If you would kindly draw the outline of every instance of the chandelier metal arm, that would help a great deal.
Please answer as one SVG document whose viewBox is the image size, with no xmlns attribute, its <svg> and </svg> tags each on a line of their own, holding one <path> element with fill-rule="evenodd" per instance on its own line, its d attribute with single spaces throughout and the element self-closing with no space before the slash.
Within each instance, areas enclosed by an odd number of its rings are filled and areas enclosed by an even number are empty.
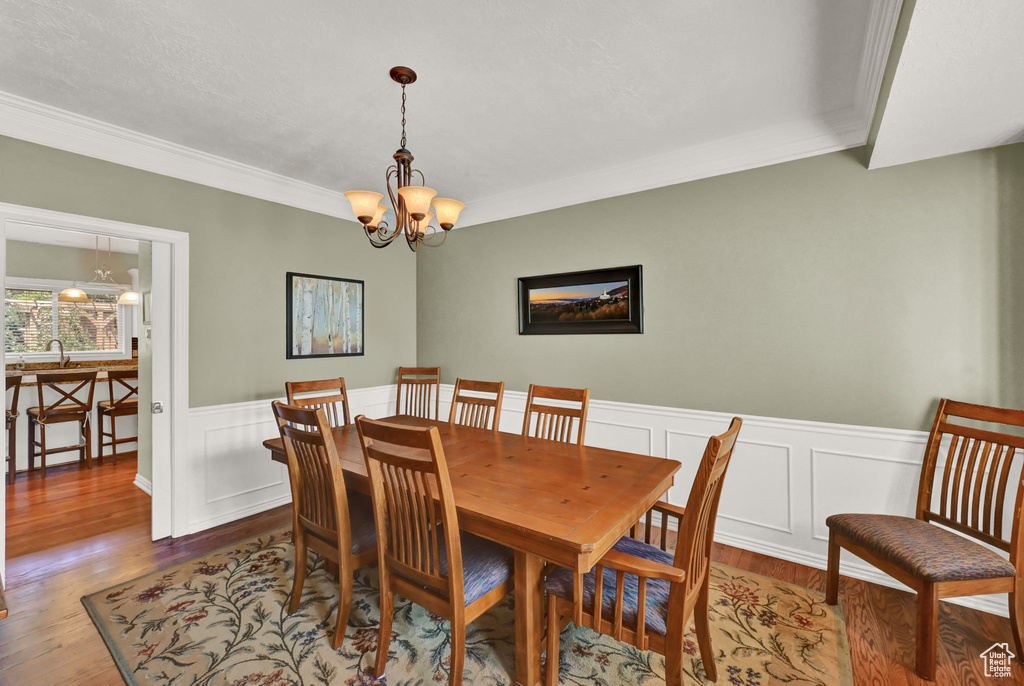
<svg viewBox="0 0 1024 686">
<path fill-rule="evenodd" d="M 429 226 L 424 234 L 418 238 L 418 243 L 419 243 L 428 247 L 438 247 L 446 241 L 448 235 L 448 231 L 439 231 L 434 226 Z M 440 236 L 440 240 L 436 240 L 438 236 Z"/>
<path fill-rule="evenodd" d="M 376 233 L 367 227 L 366 232 L 368 238 L 372 246 L 376 248 L 383 248 L 388 246 L 399 234 L 395 232 L 380 240 L 380 228 Z"/>
<path fill-rule="evenodd" d="M 437 194 L 435 190 L 426 188 L 425 176 L 420 170 L 412 168 L 413 156 L 406 146 L 406 86 L 416 81 L 417 76 L 411 68 L 398 66 L 390 70 L 390 78 L 402 86 L 401 117 L 401 146 L 393 155 L 395 163 L 387 169 L 385 176 L 388 197 L 395 217 L 392 228 L 382 220 L 387 208 L 379 203 L 382 194 L 368 191 L 350 191 L 345 194 L 352 203 L 356 217 L 362 225 L 372 246 L 379 248 L 384 247 L 394 241 L 400 234 L 404 235 L 411 250 L 416 251 L 422 245 L 433 247 L 444 244 L 448 232 L 454 225 L 461 210 L 465 208 L 464 204 L 450 198 L 436 198 L 436 208 L 430 208 L 431 200 Z M 443 231 L 429 224 L 433 215 L 430 209 L 438 213 L 437 218 Z M 420 186 L 415 186 L 413 180 L 415 174 L 420 177 Z M 398 192 L 410 186 L 414 187 L 404 194 Z M 377 221 L 377 226 L 371 226 L 372 221 Z M 415 211 L 410 213 L 409 207 Z"/>
</svg>

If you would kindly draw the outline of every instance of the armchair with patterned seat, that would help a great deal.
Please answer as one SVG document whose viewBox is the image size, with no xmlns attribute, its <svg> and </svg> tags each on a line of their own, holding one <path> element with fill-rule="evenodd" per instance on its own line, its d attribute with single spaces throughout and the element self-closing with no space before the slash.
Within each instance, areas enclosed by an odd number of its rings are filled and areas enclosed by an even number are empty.
<svg viewBox="0 0 1024 686">
<path fill-rule="evenodd" d="M 1024 427 L 1024 411 L 991 407 L 942 399 L 925 448 L 915 518 L 883 514 L 835 514 L 825 521 L 830 530 L 826 600 L 831 605 L 838 603 L 840 552 L 843 548 L 917 591 L 917 606 L 915 671 L 923 678 L 934 679 L 936 674 L 939 598 L 1008 592 L 1012 631 L 1018 655 L 1023 655 L 1024 589 L 1021 514 L 1024 503 L 1024 483 L 1019 476 L 1011 481 L 1016 454 L 1024 449 L 1024 435 L 1006 432 L 1005 427 Z M 1009 487 L 1014 485 L 1015 500 L 1010 511 L 1006 503 Z M 1011 519 L 1010 536 L 1007 540 L 1004 519 Z M 939 453 L 945 458 L 940 470 Z M 994 550 L 1010 554 L 1008 559 Z"/>
</svg>

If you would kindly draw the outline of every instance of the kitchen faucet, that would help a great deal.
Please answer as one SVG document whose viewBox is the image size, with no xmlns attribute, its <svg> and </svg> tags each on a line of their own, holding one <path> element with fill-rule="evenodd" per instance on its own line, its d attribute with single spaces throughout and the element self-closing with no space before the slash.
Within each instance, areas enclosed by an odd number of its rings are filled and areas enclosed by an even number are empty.
<svg viewBox="0 0 1024 686">
<path fill-rule="evenodd" d="M 50 350 L 54 342 L 58 343 L 59 357 L 59 368 L 64 369 L 70 361 L 70 356 L 65 356 L 63 343 L 59 338 L 55 338 L 48 341 L 46 345 L 46 351 Z"/>
</svg>

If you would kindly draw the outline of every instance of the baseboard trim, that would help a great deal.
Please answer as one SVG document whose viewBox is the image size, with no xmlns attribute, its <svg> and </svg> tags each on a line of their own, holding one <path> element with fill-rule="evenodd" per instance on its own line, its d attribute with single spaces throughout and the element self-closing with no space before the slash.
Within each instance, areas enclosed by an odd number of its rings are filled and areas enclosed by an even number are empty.
<svg viewBox="0 0 1024 686">
<path fill-rule="evenodd" d="M 140 474 L 137 474 L 134 480 L 134 485 L 151 497 L 153 488 L 151 481 Z"/>
</svg>

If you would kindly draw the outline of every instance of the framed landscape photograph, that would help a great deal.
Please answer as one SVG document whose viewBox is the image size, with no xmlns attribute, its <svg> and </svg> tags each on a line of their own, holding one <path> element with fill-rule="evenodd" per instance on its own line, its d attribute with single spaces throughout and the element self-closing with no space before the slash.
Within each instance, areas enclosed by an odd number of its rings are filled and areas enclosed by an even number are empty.
<svg viewBox="0 0 1024 686">
<path fill-rule="evenodd" d="M 547 334 L 638 333 L 643 332 L 642 291 L 642 267 L 634 266 L 519 278 L 518 291 L 519 333 L 523 335 Z"/>
<path fill-rule="evenodd" d="M 288 359 L 364 355 L 364 281 L 288 272 L 286 276 L 286 354 Z"/>
</svg>

